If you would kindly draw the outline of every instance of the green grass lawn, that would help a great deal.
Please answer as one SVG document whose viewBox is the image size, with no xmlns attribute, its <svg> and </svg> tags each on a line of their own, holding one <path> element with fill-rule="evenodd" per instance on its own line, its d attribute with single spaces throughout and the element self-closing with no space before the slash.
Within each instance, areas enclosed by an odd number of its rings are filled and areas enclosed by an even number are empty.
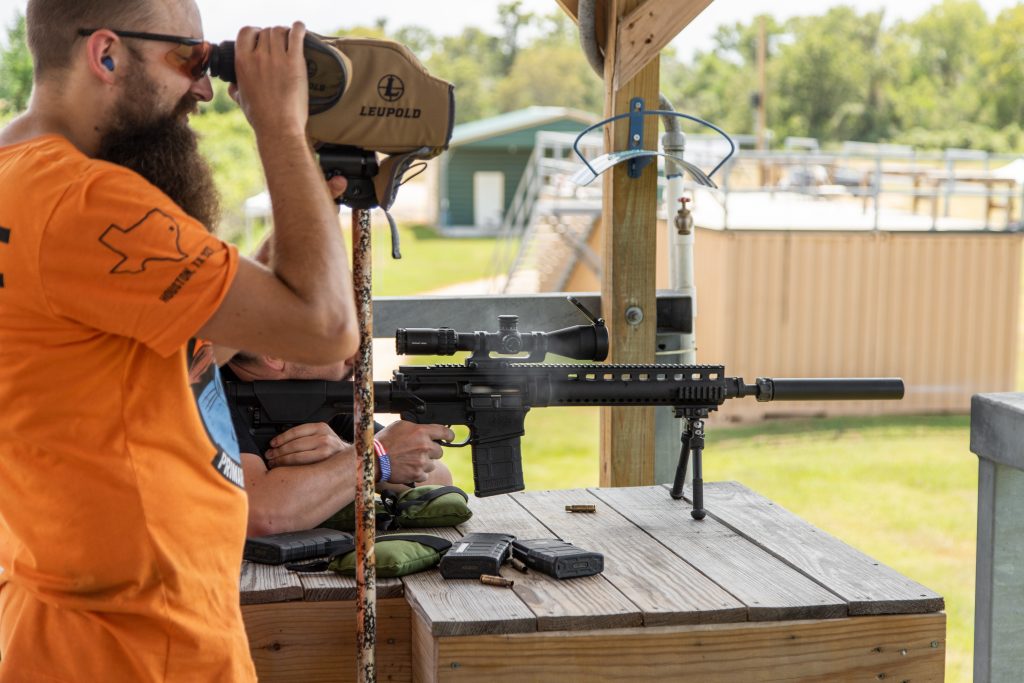
<svg viewBox="0 0 1024 683">
<path fill-rule="evenodd" d="M 748 426 L 724 426 L 709 422 L 704 467 L 706 481 L 736 480 L 818 526 L 944 596 L 948 618 L 947 681 L 971 681 L 977 493 L 977 461 L 968 448 L 969 420 L 967 416 L 847 418 L 763 422 Z M 537 409 L 529 413 L 523 443 L 524 476 L 529 489 L 554 489 L 593 486 L 598 482 L 598 412 L 596 408 Z M 472 490 L 472 475 L 468 450 L 448 450 L 445 457 L 459 486 Z"/>
<path fill-rule="evenodd" d="M 373 236 L 373 290 L 375 296 L 401 296 L 418 294 L 440 288 L 493 276 L 492 263 L 496 242 L 495 238 L 442 238 L 431 228 L 415 225 L 399 225 L 402 260 L 392 260 L 390 231 L 384 218 L 374 211 Z M 235 241 L 245 254 L 261 243 L 265 233 L 258 231 L 247 244 L 240 235 Z M 344 231 L 348 251 L 351 257 L 351 237 L 347 222 Z"/>
<path fill-rule="evenodd" d="M 442 238 L 432 229 L 421 226 L 400 226 L 401 260 L 391 259 L 390 232 L 383 220 L 374 228 L 373 241 L 373 290 L 375 296 L 399 296 L 431 291 L 445 286 L 477 280 L 492 276 L 491 266 L 495 243 L 494 238 Z"/>
</svg>

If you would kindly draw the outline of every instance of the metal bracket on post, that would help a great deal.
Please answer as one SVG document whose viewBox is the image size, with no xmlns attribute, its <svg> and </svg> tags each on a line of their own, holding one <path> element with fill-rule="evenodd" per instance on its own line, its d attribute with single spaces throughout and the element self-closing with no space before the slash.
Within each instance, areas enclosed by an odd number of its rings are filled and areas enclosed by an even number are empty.
<svg viewBox="0 0 1024 683">
<path fill-rule="evenodd" d="M 734 141 L 721 129 L 702 119 L 678 112 L 644 108 L 643 98 L 634 98 L 630 103 L 630 111 L 613 116 L 588 127 L 579 134 L 573 144 L 573 150 L 584 165 L 570 179 L 573 183 L 583 186 L 588 185 L 610 168 L 622 162 L 628 162 L 627 175 L 632 178 L 639 178 L 645 167 L 657 156 L 671 156 L 683 171 L 687 172 L 698 185 L 715 189 L 718 187 L 711 178 L 733 155 L 736 149 Z M 700 168 L 678 156 L 643 148 L 644 118 L 649 116 L 667 116 L 691 120 L 712 129 L 724 137 L 730 148 L 729 152 L 708 175 Z M 579 148 L 580 141 L 591 131 L 627 117 L 629 118 L 629 139 L 627 149 L 607 153 L 591 161 L 585 158 Z"/>
<path fill-rule="evenodd" d="M 629 125 L 629 150 L 643 150 L 644 119 L 644 98 L 637 97 L 630 100 Z M 627 172 L 629 177 L 635 179 L 640 178 L 644 169 L 649 165 L 653 158 L 649 156 L 633 157 L 628 162 Z"/>
</svg>

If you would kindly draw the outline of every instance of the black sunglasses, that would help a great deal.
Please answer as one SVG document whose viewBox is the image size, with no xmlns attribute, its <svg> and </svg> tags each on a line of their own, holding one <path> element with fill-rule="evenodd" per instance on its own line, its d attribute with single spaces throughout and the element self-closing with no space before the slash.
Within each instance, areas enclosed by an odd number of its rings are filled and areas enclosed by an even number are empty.
<svg viewBox="0 0 1024 683">
<path fill-rule="evenodd" d="M 116 30 L 110 29 L 112 33 L 120 37 L 154 41 L 175 43 L 178 45 L 165 55 L 165 60 L 173 67 L 191 79 L 197 80 L 205 75 L 208 69 L 212 48 L 212 44 L 201 39 L 163 34 Z M 87 37 L 102 29 L 98 28 L 86 29 L 78 29 L 78 36 Z"/>
</svg>

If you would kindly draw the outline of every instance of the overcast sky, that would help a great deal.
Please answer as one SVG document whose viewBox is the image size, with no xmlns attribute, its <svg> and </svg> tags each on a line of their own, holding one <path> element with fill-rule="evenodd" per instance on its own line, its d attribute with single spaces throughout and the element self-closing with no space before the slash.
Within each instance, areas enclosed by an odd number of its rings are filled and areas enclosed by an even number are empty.
<svg viewBox="0 0 1024 683">
<path fill-rule="evenodd" d="M 464 26 L 473 25 L 488 29 L 496 28 L 498 0 L 377 0 L 356 2 L 349 0 L 248 0 L 244 3 L 221 0 L 197 0 L 204 19 L 206 37 L 211 40 L 233 39 L 241 25 L 287 24 L 299 18 L 314 30 L 327 32 L 344 25 L 371 24 L 379 17 L 387 18 L 389 26 L 421 25 L 438 34 L 457 34 Z M 884 2 L 877 0 L 815 0 L 715 0 L 673 43 L 685 55 L 695 48 L 706 49 L 716 28 L 720 25 L 745 20 L 756 14 L 769 13 L 781 18 L 804 14 L 824 13 L 828 7 L 845 4 L 854 6 L 860 13 L 885 7 L 889 21 L 913 18 L 921 14 L 934 4 L 933 0 L 903 0 Z M 7 25 L 17 10 L 24 10 L 28 0 L 0 0 L 0 21 Z M 529 11 L 545 13 L 558 8 L 556 0 L 524 0 L 524 7 Z M 1018 4 L 1020 0 L 980 0 L 983 7 L 993 17 L 1001 10 Z"/>
</svg>

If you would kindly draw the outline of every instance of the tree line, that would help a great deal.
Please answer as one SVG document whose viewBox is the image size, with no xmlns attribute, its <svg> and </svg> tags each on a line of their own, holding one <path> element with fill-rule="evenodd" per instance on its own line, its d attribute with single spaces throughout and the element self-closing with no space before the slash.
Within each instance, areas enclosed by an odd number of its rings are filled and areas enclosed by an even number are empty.
<svg viewBox="0 0 1024 683">
<path fill-rule="evenodd" d="M 850 7 L 838 6 L 819 16 L 796 17 L 783 23 L 765 15 L 767 39 L 768 125 L 779 139 L 789 135 L 814 137 L 826 143 L 847 140 L 909 144 L 924 148 L 968 147 L 1003 152 L 1024 150 L 1024 50 L 1020 39 L 1024 28 L 1024 3 L 1005 10 L 991 20 L 976 0 L 942 0 L 915 20 L 888 23 L 883 10 L 860 14 Z M 666 72 L 667 89 L 677 96 L 684 109 L 692 109 L 732 131 L 749 130 L 754 115 L 748 95 L 756 90 L 756 61 L 760 16 L 717 29 L 713 48 Z"/>
<path fill-rule="evenodd" d="M 782 22 L 767 14 L 717 28 L 711 48 L 684 58 L 670 48 L 661 59 L 661 89 L 679 110 L 705 118 L 733 133 L 754 133 L 754 97 L 758 87 L 757 53 L 762 22 L 766 36 L 767 122 L 777 141 L 789 136 L 815 137 L 825 145 L 845 140 L 909 144 L 924 148 L 967 147 L 997 151 L 1024 151 L 1024 47 L 1024 1 L 990 19 L 976 0 L 942 0 L 918 18 L 909 21 L 887 22 L 884 11 L 860 13 L 848 6 L 833 7 L 822 15 L 797 17 Z M 458 124 L 534 105 L 566 106 L 601 114 L 605 89 L 582 55 L 574 24 L 559 9 L 543 15 L 524 12 L 521 0 L 510 0 L 498 6 L 499 30 L 492 32 L 469 26 L 455 35 L 439 36 L 420 26 L 391 27 L 385 18 L 370 26 L 341 26 L 334 34 L 387 37 L 407 44 L 433 74 L 455 83 Z M 193 120 L 224 196 L 226 234 L 241 229 L 243 199 L 263 189 L 263 181 L 250 130 L 222 84 L 215 83 L 216 96 Z M 25 44 L 24 16 L 17 16 L 8 28 L 0 56 L 0 117 L 9 118 L 26 107 L 30 93 L 32 63 Z"/>
<path fill-rule="evenodd" d="M 825 146 L 847 140 L 908 144 L 923 148 L 969 147 L 997 152 L 1024 151 L 1024 1 L 990 19 L 977 0 L 941 0 L 914 20 L 888 22 L 884 10 L 861 13 L 848 6 L 833 7 L 822 15 L 795 17 L 783 22 L 767 14 L 717 28 L 711 48 L 684 58 L 670 48 L 661 55 L 661 88 L 678 109 L 705 118 L 733 133 L 754 133 L 754 96 L 758 89 L 757 56 L 761 23 L 766 36 L 767 124 L 778 141 L 788 136 L 815 137 Z M 458 122 L 470 121 L 535 104 L 567 106 L 599 113 L 603 112 L 604 87 L 587 64 L 578 43 L 575 26 L 561 10 L 543 16 L 523 12 L 520 2 L 507 2 L 498 8 L 501 30 L 492 35 L 471 27 L 454 36 L 435 36 L 420 27 L 405 27 L 390 31 L 385 20 L 366 30 L 408 43 L 434 73 L 457 83 Z"/>
</svg>

